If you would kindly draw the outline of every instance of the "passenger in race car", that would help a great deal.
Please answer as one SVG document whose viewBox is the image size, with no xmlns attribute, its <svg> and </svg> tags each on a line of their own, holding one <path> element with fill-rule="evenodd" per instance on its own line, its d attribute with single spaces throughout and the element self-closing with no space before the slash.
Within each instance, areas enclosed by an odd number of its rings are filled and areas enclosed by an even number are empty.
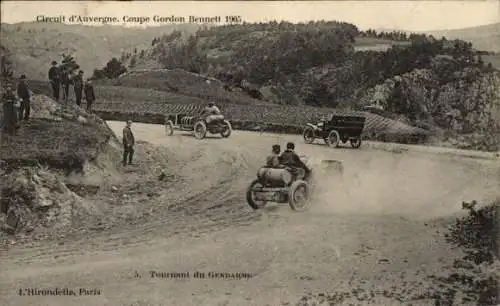
<svg viewBox="0 0 500 306">
<path fill-rule="evenodd" d="M 224 120 L 224 117 L 219 109 L 213 102 L 209 102 L 207 106 L 204 109 L 201 114 L 201 116 L 206 122 L 208 124 L 214 121 L 219 120 Z"/>
<path fill-rule="evenodd" d="M 283 165 L 280 164 L 280 155 L 281 149 L 280 145 L 276 144 L 272 146 L 272 154 L 267 157 L 266 164 L 265 168 L 283 168 Z"/>
<path fill-rule="evenodd" d="M 297 169 L 303 169 L 306 173 L 306 177 L 308 177 L 311 171 L 294 151 L 295 147 L 294 143 L 290 142 L 286 145 L 287 149 L 281 154 L 280 159 L 280 163 L 285 166 L 291 168 L 293 173 L 296 175 L 297 173 Z"/>
</svg>

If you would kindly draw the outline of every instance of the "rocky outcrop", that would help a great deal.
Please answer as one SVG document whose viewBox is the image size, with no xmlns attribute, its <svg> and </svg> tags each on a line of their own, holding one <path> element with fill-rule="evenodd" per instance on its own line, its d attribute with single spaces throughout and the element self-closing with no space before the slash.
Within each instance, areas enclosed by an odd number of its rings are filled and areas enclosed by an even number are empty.
<svg viewBox="0 0 500 306">
<path fill-rule="evenodd" d="M 85 210 L 84 200 L 72 191 L 70 187 L 85 185 L 99 186 L 107 181 L 111 181 L 118 176 L 116 168 L 120 157 L 120 142 L 104 121 L 96 115 L 88 113 L 74 105 L 63 105 L 46 96 L 36 94 L 31 100 L 31 117 L 29 121 L 23 121 L 16 135 L 4 136 L 4 140 L 0 148 L 0 222 L 7 233 L 26 232 L 46 228 L 66 230 L 65 229 L 72 226 L 74 215 Z"/>
<path fill-rule="evenodd" d="M 48 169 L 24 167 L 13 171 L 5 177 L 6 182 L 1 191 L 0 205 L 1 211 L 6 217 L 3 229 L 9 232 L 13 233 L 18 230 L 22 229 L 27 232 L 33 231 L 36 227 L 54 227 L 62 229 L 71 226 L 74 207 L 81 207 L 82 199 L 70 190 L 59 178 L 59 177 Z"/>
</svg>

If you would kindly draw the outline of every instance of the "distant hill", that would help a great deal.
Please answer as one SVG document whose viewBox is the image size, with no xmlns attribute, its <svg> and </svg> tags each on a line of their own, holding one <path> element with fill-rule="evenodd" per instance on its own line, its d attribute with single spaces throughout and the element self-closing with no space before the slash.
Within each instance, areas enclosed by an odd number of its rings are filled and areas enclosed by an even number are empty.
<svg viewBox="0 0 500 306">
<path fill-rule="evenodd" d="M 496 52 L 500 52 L 500 23 L 493 24 L 469 28 L 449 30 L 426 32 L 436 37 L 440 37 L 444 36 L 448 39 L 459 39 L 469 41 L 473 44 L 476 49 L 484 51 Z"/>
<path fill-rule="evenodd" d="M 431 35 L 438 39 L 444 36 L 448 39 L 461 39 L 472 43 L 477 50 L 493 52 L 500 52 L 500 23 L 496 23 L 494 24 L 486 25 L 474 27 L 448 30 L 422 31 L 414 32 L 402 29 L 396 29 L 380 28 L 375 30 L 378 32 L 382 32 L 402 31 L 406 33 L 422 33 Z"/>
<path fill-rule="evenodd" d="M 28 23 L 9 24 L 1 23 L 1 44 L 11 54 L 16 72 L 28 74 L 31 79 L 45 80 L 48 69 L 52 60 L 60 60 L 63 53 L 72 54 L 85 72 L 90 76 L 95 68 L 102 67 L 113 57 L 120 57 L 122 52 L 132 52 L 136 47 L 139 51 L 150 46 L 153 38 L 159 36 L 170 33 L 174 30 L 178 30 L 188 33 L 194 33 L 199 27 L 194 24 L 171 25 L 158 27 L 151 27 L 143 29 L 108 25 L 96 27 L 80 25 Z"/>
</svg>

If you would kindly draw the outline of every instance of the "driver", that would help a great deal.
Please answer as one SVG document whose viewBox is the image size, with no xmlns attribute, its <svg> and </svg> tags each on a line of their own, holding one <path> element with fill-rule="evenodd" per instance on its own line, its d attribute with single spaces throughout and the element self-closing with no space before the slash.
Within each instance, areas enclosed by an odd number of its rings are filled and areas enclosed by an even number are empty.
<svg viewBox="0 0 500 306">
<path fill-rule="evenodd" d="M 223 120 L 224 118 L 221 113 L 219 109 L 213 102 L 209 102 L 202 112 L 201 116 L 204 117 L 207 124 L 213 121 L 218 120 Z"/>
<path fill-rule="evenodd" d="M 311 171 L 294 151 L 295 147 L 294 143 L 290 142 L 286 144 L 286 150 L 281 154 L 280 159 L 280 163 L 295 170 L 298 168 L 301 168 L 305 170 L 307 176 Z M 292 171 L 295 172 L 296 175 L 296 171 Z"/>
</svg>

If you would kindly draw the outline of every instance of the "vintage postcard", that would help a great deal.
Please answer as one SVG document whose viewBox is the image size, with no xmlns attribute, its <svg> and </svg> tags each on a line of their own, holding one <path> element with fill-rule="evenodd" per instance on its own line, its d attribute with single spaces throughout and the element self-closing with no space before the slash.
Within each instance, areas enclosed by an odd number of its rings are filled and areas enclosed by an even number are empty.
<svg viewBox="0 0 500 306">
<path fill-rule="evenodd" d="M 496 1 L 5 1 L 1 2 L 0 215 L 0 305 L 127 305 L 231 305 L 499 305 L 500 109 L 500 3 Z"/>
</svg>

